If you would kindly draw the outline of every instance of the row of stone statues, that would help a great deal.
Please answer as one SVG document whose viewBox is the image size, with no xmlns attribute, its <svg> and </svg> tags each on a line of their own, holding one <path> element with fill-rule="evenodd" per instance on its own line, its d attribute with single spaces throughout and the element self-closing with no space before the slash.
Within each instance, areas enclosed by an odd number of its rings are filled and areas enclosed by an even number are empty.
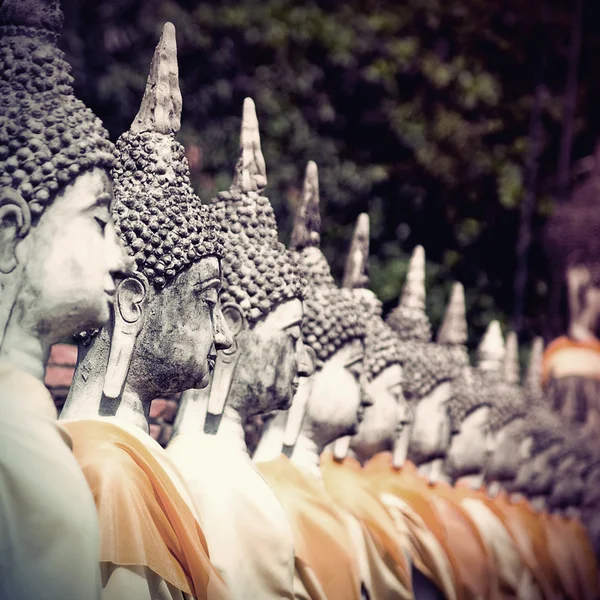
<svg viewBox="0 0 600 600">
<path fill-rule="evenodd" d="M 479 346 L 477 367 L 469 364 L 463 288 L 456 283 L 435 342 L 425 308 L 425 257 L 423 247 L 415 248 L 399 304 L 384 321 L 381 303 L 368 288 L 369 221 L 366 214 L 358 218 L 341 287 L 337 285 L 321 250 L 318 166 L 309 162 L 289 250 L 280 243 L 272 207 L 264 192 L 267 181 L 254 103 L 244 100 L 238 161 L 230 188 L 205 206 L 192 190 L 183 147 L 175 140 L 182 110 L 174 26 L 166 24 L 155 52 L 138 116 L 113 147 L 100 123 L 73 95 L 68 67 L 56 44 L 63 16 L 56 0 L 5 0 L 0 9 L 0 181 L 0 396 L 3 432 L 0 438 L 0 597 L 14 599 L 298 598 L 316 600 L 443 598 L 454 600 L 510 598 L 598 599 L 598 571 L 588 532 L 596 532 L 600 457 L 582 425 L 567 422 L 552 411 L 542 390 L 542 345 L 536 340 L 527 377 L 521 386 L 515 335 L 503 339 L 499 324 L 493 321 Z M 79 344 L 76 374 L 59 420 L 42 379 L 50 344 L 76 332 Z M 147 434 L 150 405 L 155 397 L 184 392 L 172 439 L 165 450 Z M 266 424 L 256 451 L 250 457 L 244 436 L 245 423 L 262 414 Z"/>
</svg>

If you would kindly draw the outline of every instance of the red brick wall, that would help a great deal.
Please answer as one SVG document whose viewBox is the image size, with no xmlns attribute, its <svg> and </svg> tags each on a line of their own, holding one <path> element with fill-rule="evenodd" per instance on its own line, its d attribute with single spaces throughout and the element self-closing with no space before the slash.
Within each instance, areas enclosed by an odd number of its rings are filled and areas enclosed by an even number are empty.
<svg viewBox="0 0 600 600">
<path fill-rule="evenodd" d="M 45 375 L 45 383 L 53 397 L 58 411 L 62 410 L 73 377 L 77 356 L 77 346 L 68 344 L 57 344 L 52 347 Z M 164 446 L 169 441 L 172 431 L 172 427 L 177 411 L 177 397 L 155 399 L 151 405 L 150 418 L 150 434 Z"/>
</svg>

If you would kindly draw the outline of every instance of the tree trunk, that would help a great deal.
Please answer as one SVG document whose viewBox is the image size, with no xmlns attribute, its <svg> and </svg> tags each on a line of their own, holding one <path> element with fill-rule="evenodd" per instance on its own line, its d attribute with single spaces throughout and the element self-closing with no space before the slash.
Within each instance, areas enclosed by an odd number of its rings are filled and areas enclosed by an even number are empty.
<svg viewBox="0 0 600 600">
<path fill-rule="evenodd" d="M 570 168 L 573 137 L 574 119 L 577 101 L 578 79 L 578 71 L 582 40 L 582 18 L 585 0 L 576 0 L 575 10 L 573 16 L 571 39 L 568 57 L 568 71 L 567 82 L 563 99 L 562 132 L 557 171 L 557 202 L 566 202 L 569 196 L 570 182 Z"/>
<path fill-rule="evenodd" d="M 526 287 L 528 275 L 528 258 L 532 235 L 531 230 L 532 219 L 535 207 L 539 162 L 542 144 L 542 109 L 544 90 L 544 74 L 547 57 L 547 48 L 546 31 L 549 18 L 549 11 L 545 0 L 543 0 L 540 7 L 541 13 L 539 43 L 540 53 L 539 59 L 540 63 L 537 75 L 529 127 L 529 147 L 526 159 L 525 170 L 525 194 L 521 203 L 520 220 L 516 252 L 516 265 L 514 285 L 513 330 L 518 334 L 522 329 Z"/>
</svg>

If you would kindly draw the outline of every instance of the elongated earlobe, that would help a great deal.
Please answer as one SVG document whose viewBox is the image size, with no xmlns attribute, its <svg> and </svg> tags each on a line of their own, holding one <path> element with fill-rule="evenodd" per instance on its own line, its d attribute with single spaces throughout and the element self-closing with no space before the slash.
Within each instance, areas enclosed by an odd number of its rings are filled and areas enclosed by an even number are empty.
<svg viewBox="0 0 600 600">
<path fill-rule="evenodd" d="M 31 217 L 28 205 L 18 192 L 10 188 L 2 188 L 0 191 L 0 272 L 7 274 L 13 271 L 17 267 L 16 248 L 20 240 L 24 238 L 29 232 L 31 224 Z"/>
<path fill-rule="evenodd" d="M 210 394 L 207 410 L 207 416 L 220 417 L 223 413 L 231 385 L 236 365 L 240 355 L 239 348 L 239 335 L 247 326 L 246 319 L 243 310 L 235 303 L 228 303 L 222 306 L 222 312 L 224 317 L 233 336 L 233 342 L 230 348 L 218 352 L 216 361 L 215 370 L 211 381 Z"/>
<path fill-rule="evenodd" d="M 135 276 L 121 281 L 117 287 L 115 301 L 115 322 L 110 353 L 107 368 L 103 393 L 106 397 L 115 399 L 120 396 L 128 373 L 136 340 L 144 324 L 146 313 L 148 283 Z"/>
</svg>

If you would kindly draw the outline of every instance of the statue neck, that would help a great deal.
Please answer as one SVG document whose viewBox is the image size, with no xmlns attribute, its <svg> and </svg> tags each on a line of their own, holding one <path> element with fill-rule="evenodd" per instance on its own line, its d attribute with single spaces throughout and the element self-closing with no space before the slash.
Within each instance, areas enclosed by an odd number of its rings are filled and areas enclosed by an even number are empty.
<svg viewBox="0 0 600 600">
<path fill-rule="evenodd" d="M 441 475 L 441 470 L 443 459 L 437 458 L 419 464 L 417 468 L 418 473 L 424 478 L 431 482 L 435 482 L 434 478 Z"/>
<path fill-rule="evenodd" d="M 234 408 L 226 405 L 223 414 L 220 425 L 214 434 L 210 434 L 204 433 L 204 435 L 215 435 L 225 441 L 229 446 L 237 448 L 244 453 L 248 454 L 248 450 L 245 438 L 245 434 L 243 425 L 244 421 L 241 414 Z"/>
<path fill-rule="evenodd" d="M 545 510 L 546 506 L 546 497 L 541 495 L 537 495 L 539 496 L 534 496 L 530 499 L 530 503 L 533 508 L 537 512 L 541 512 Z"/>
<path fill-rule="evenodd" d="M 173 437 L 186 433 L 202 433 L 206 417 L 207 399 L 203 395 L 204 390 L 199 390 L 191 389 L 183 392 L 173 429 Z"/>
<path fill-rule="evenodd" d="M 490 497 L 493 498 L 497 497 L 500 493 L 502 489 L 502 485 L 500 482 L 496 481 L 491 481 L 487 487 L 487 492 Z"/>
<path fill-rule="evenodd" d="M 38 338 L 20 326 L 17 322 L 15 318 L 10 318 L 6 326 L 0 349 L 0 360 L 7 362 L 19 370 L 28 374 L 42 382 L 44 382 L 45 366 L 50 350 L 50 346 L 44 343 Z"/>
<path fill-rule="evenodd" d="M 572 506 L 567 506 L 564 512 L 564 516 L 568 518 L 574 519 L 581 520 L 581 516 L 582 512 L 580 507 Z"/>
<path fill-rule="evenodd" d="M 120 401 L 116 410 L 115 415 L 118 419 L 141 428 L 144 432 L 149 434 L 149 429 L 148 420 L 151 400 L 143 400 L 138 392 L 130 387 L 128 383 L 126 382 Z"/>
<path fill-rule="evenodd" d="M 235 408 L 226 403 L 221 417 L 207 416 L 207 411 L 210 394 L 210 387 L 199 390 L 187 390 L 183 395 L 175 424 L 173 437 L 183 434 L 206 435 L 218 438 L 230 446 L 248 454 L 248 450 L 245 439 L 244 425 L 245 417 Z"/>
<path fill-rule="evenodd" d="M 265 462 L 277 458 L 282 452 L 282 447 L 287 419 L 288 411 L 279 411 L 276 415 L 265 424 L 257 447 L 252 458 L 256 462 Z"/>
<path fill-rule="evenodd" d="M 526 498 L 525 497 L 522 493 L 518 492 L 512 492 L 510 495 L 510 499 L 512 503 L 517 503 L 522 501 Z"/>
<path fill-rule="evenodd" d="M 60 418 L 65 419 L 77 420 L 93 418 L 100 416 L 113 416 L 123 421 L 141 428 L 144 432 L 149 433 L 148 419 L 152 397 L 148 397 L 132 387 L 130 382 L 126 379 L 123 391 L 120 398 L 114 399 L 108 398 L 103 395 L 108 359 L 111 342 L 110 323 L 100 331 L 92 340 L 89 346 L 79 345 L 77 365 L 72 384 Z"/>
<path fill-rule="evenodd" d="M 296 444 L 290 457 L 293 463 L 306 470 L 319 479 L 322 479 L 320 463 L 320 455 L 324 447 L 320 447 L 316 442 L 303 431 L 302 431 L 299 436 Z"/>
<path fill-rule="evenodd" d="M 464 476 L 459 478 L 456 482 L 475 490 L 479 490 L 483 485 L 483 481 L 484 477 L 482 472 L 477 474 L 473 474 Z"/>
</svg>

